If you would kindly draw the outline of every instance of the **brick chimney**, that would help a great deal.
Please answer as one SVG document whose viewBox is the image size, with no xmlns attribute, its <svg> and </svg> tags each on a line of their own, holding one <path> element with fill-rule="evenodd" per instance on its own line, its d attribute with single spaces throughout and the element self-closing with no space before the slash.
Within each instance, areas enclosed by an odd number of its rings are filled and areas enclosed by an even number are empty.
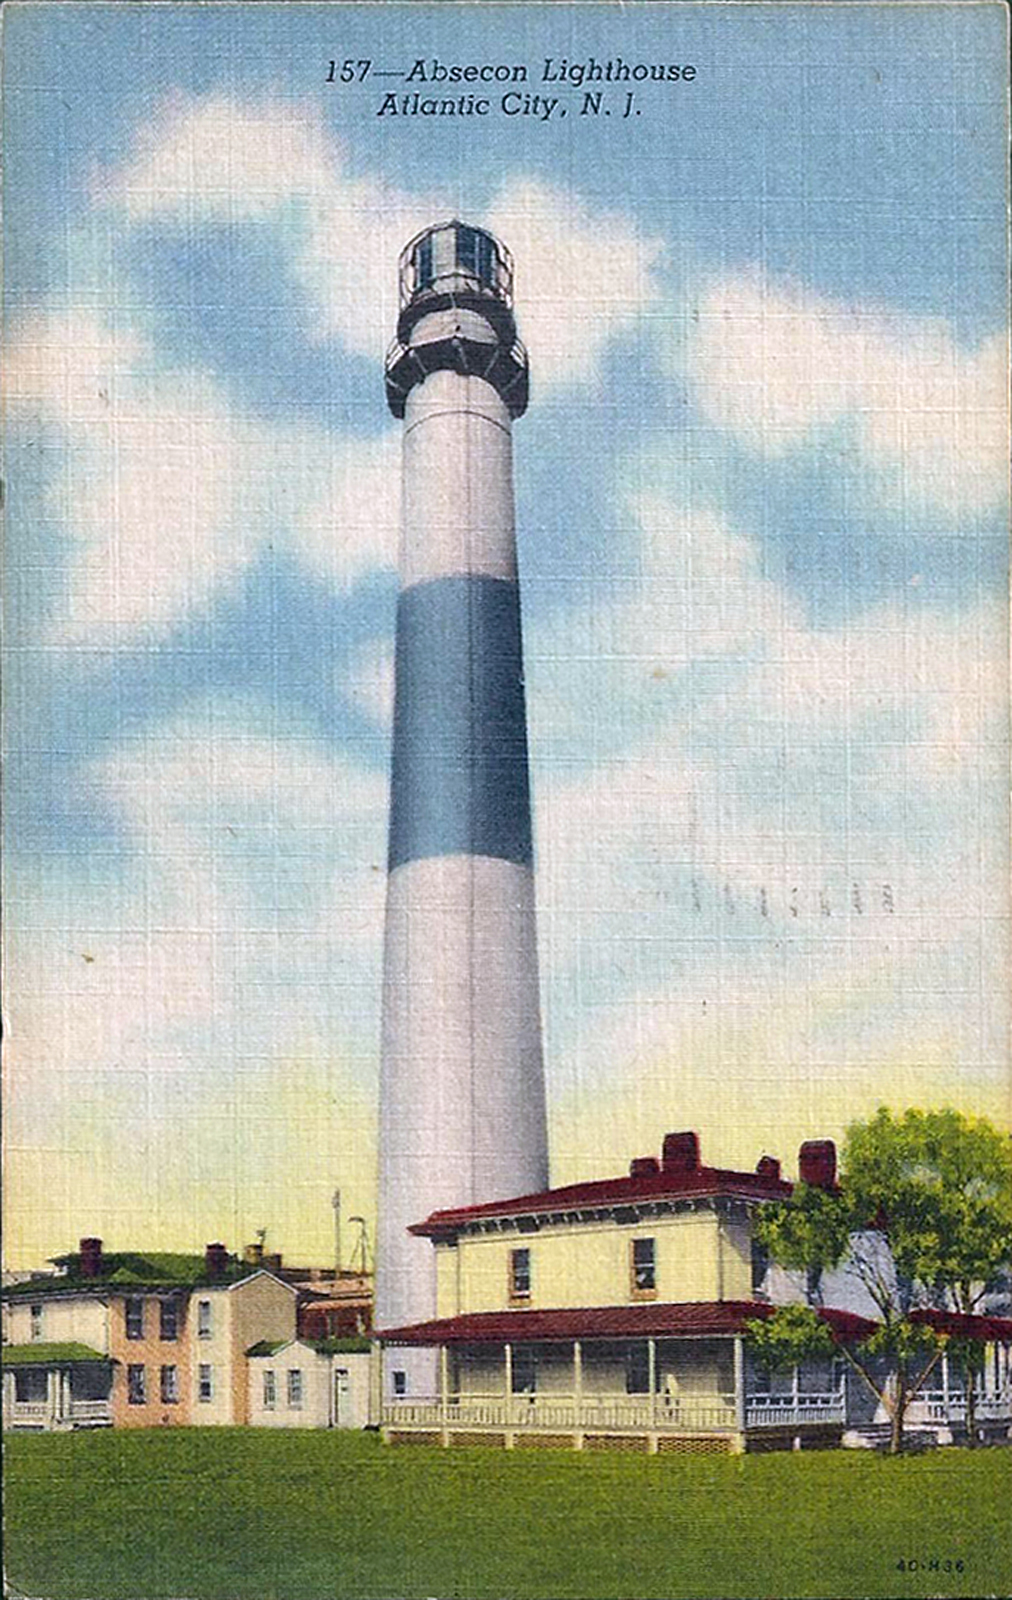
<svg viewBox="0 0 1012 1600">
<path fill-rule="evenodd" d="M 80 1260 L 79 1270 L 81 1277 L 90 1278 L 97 1278 L 101 1276 L 103 1268 L 102 1247 L 102 1239 L 93 1237 L 86 1237 L 79 1240 Z"/>
<path fill-rule="evenodd" d="M 802 1143 L 799 1153 L 799 1176 L 801 1181 L 810 1186 L 826 1189 L 833 1188 L 836 1182 L 836 1148 L 833 1140 L 813 1140 Z"/>
<path fill-rule="evenodd" d="M 658 1174 L 660 1170 L 660 1165 L 656 1157 L 652 1156 L 633 1158 L 630 1165 L 629 1173 L 632 1178 L 646 1177 Z"/>
<path fill-rule="evenodd" d="M 229 1264 L 229 1255 L 225 1245 L 219 1242 L 207 1244 L 205 1251 L 205 1270 L 208 1278 L 219 1278 L 225 1275 Z"/>
<path fill-rule="evenodd" d="M 699 1141 L 697 1133 L 691 1131 L 670 1133 L 665 1136 L 662 1149 L 662 1164 L 665 1173 L 698 1171 L 700 1164 Z"/>
<path fill-rule="evenodd" d="M 781 1173 L 781 1164 L 779 1160 L 768 1155 L 763 1155 L 759 1160 L 756 1167 L 756 1171 L 759 1176 L 772 1181 L 780 1181 Z"/>
</svg>

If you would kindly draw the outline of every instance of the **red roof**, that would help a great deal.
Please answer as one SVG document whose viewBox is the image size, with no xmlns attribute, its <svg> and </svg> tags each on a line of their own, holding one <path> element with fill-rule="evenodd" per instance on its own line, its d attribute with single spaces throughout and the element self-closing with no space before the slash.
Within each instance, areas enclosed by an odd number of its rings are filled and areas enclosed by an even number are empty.
<svg viewBox="0 0 1012 1600">
<path fill-rule="evenodd" d="M 741 1333 L 748 1319 L 769 1317 L 777 1309 L 767 1303 L 740 1301 L 684 1303 L 645 1303 L 622 1306 L 481 1312 L 430 1321 L 379 1332 L 379 1339 L 411 1345 L 434 1345 L 450 1343 L 489 1343 L 642 1337 L 729 1335 Z M 838 1339 L 858 1340 L 873 1331 L 875 1324 L 851 1313 L 825 1308 L 819 1312 Z"/>
<path fill-rule="evenodd" d="M 765 1173 L 736 1171 L 700 1166 L 680 1169 L 662 1169 L 657 1172 L 582 1183 L 477 1205 L 435 1211 L 425 1220 L 413 1225 L 409 1231 L 418 1235 L 438 1236 L 456 1231 L 470 1221 L 487 1218 L 636 1203 L 640 1201 L 696 1196 L 701 1197 L 721 1195 L 750 1199 L 786 1199 L 793 1191 L 792 1183 Z"/>
<path fill-rule="evenodd" d="M 984 1314 L 970 1315 L 931 1309 L 911 1311 L 911 1320 L 928 1325 L 937 1332 L 951 1336 L 1001 1342 L 1012 1342 L 1012 1319 Z"/>
</svg>

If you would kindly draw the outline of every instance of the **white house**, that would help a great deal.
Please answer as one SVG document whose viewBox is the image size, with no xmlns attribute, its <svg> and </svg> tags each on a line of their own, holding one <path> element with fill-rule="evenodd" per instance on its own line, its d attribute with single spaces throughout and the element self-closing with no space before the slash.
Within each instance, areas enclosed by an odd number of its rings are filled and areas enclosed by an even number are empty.
<svg viewBox="0 0 1012 1600">
<path fill-rule="evenodd" d="M 263 1341 L 247 1350 L 248 1396 L 247 1414 L 250 1425 L 279 1428 L 364 1428 L 369 1420 L 369 1391 L 370 1357 L 368 1340 L 350 1338 L 313 1343 L 302 1338 L 279 1342 Z"/>
</svg>

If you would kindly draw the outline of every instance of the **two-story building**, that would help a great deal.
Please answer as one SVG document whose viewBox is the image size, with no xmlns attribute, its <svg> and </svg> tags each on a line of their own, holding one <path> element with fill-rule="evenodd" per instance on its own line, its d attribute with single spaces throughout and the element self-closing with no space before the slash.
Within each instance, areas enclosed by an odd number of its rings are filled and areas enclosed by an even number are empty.
<svg viewBox="0 0 1012 1600">
<path fill-rule="evenodd" d="M 248 1420 L 247 1349 L 259 1340 L 295 1337 L 297 1290 L 265 1271 L 235 1260 L 221 1244 L 210 1244 L 203 1255 L 103 1251 L 101 1240 L 86 1237 L 77 1252 L 55 1259 L 58 1273 L 10 1285 L 3 1290 L 7 1319 L 3 1361 L 4 1427 L 43 1430 L 101 1426 L 206 1425 L 243 1423 Z"/>
<path fill-rule="evenodd" d="M 570 1446 L 709 1452 L 840 1443 L 853 1411 L 867 1421 L 867 1407 L 844 1358 L 809 1363 L 786 1376 L 767 1373 L 750 1356 L 744 1336 L 748 1321 L 770 1315 L 775 1304 L 806 1299 L 806 1284 L 772 1266 L 752 1236 L 756 1208 L 793 1192 L 777 1161 L 764 1155 L 751 1173 L 703 1166 L 695 1133 L 667 1135 L 661 1156 L 634 1159 L 627 1175 L 433 1214 L 412 1229 L 432 1241 L 436 1259 L 437 1319 L 379 1332 L 389 1370 L 381 1413 L 384 1436 L 392 1442 L 493 1443 L 514 1447 Z M 842 1274 L 828 1275 L 819 1312 L 838 1342 L 873 1332 L 872 1309 Z M 835 1147 L 824 1139 L 801 1146 L 798 1169 L 804 1182 L 831 1188 L 837 1180 Z M 408 1360 L 398 1369 L 396 1350 L 432 1351 L 428 1393 L 412 1393 L 412 1379 L 426 1364 Z"/>
</svg>

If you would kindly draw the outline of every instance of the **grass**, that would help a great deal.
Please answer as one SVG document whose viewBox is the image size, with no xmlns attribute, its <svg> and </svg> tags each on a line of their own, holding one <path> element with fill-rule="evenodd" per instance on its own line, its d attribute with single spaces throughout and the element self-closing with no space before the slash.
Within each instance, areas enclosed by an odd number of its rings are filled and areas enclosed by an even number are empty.
<svg viewBox="0 0 1012 1600">
<path fill-rule="evenodd" d="M 856 1451 L 717 1458 L 385 1448 L 374 1434 L 182 1429 L 6 1437 L 6 1557 L 9 1592 L 55 1600 L 292 1600 L 452 1600 L 704 1600 L 935 1596 L 1008 1596 L 1012 1591 L 1012 1547 L 1006 1521 L 1012 1486 L 1012 1450 L 944 1451 L 896 1460 Z"/>
</svg>

